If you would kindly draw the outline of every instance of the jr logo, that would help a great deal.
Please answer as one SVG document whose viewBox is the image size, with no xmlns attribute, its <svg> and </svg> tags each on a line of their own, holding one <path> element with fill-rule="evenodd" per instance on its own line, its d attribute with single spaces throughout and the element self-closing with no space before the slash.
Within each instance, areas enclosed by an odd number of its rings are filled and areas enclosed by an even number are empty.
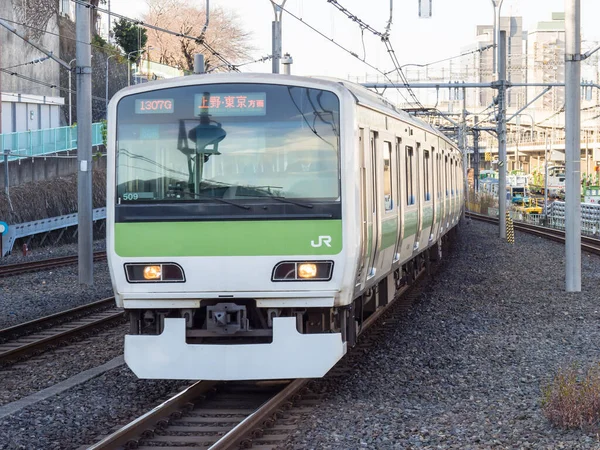
<svg viewBox="0 0 600 450">
<path fill-rule="evenodd" d="M 316 248 L 321 247 L 324 243 L 327 247 L 331 247 L 331 243 L 332 237 L 330 236 L 320 236 L 318 237 L 318 241 L 316 244 L 314 240 L 312 241 L 311 242 L 311 246 Z"/>
</svg>

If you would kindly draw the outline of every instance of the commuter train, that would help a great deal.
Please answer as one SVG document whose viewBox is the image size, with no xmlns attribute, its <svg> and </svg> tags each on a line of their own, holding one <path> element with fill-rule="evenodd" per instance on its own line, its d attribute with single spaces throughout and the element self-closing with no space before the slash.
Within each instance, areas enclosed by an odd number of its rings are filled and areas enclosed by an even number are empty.
<svg viewBox="0 0 600 450">
<path fill-rule="evenodd" d="M 116 303 L 129 314 L 131 327 L 125 338 L 125 361 L 139 378 L 226 380 L 322 377 L 354 343 L 365 318 L 392 299 L 431 260 L 441 257 L 442 241 L 459 221 L 463 206 L 463 163 L 457 147 L 439 131 L 398 109 L 378 95 L 348 81 L 272 74 L 218 74 L 189 76 L 124 88 L 110 101 L 108 121 L 107 252 Z"/>
</svg>

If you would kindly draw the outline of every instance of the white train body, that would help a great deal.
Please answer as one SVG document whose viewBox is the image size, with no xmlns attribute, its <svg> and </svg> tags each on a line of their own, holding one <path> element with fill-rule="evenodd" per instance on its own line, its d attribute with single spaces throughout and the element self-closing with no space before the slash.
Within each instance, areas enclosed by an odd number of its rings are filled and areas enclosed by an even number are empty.
<svg viewBox="0 0 600 450">
<path fill-rule="evenodd" d="M 130 312 L 132 328 L 125 340 L 125 360 L 140 378 L 239 380 L 310 377 L 322 377 L 356 340 L 356 332 L 365 317 L 387 302 L 430 259 L 440 254 L 442 237 L 458 223 L 463 203 L 463 174 L 461 157 L 454 144 L 439 132 L 393 107 L 362 87 L 336 80 L 264 74 L 218 74 L 186 77 L 135 86 L 121 90 L 110 102 L 108 122 L 107 247 L 111 277 L 118 305 Z"/>
</svg>

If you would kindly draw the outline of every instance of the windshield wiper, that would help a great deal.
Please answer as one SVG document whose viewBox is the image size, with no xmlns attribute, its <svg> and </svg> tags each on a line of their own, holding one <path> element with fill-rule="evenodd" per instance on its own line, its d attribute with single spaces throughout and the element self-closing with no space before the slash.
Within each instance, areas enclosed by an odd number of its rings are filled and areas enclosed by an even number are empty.
<svg viewBox="0 0 600 450">
<path fill-rule="evenodd" d="M 286 203 L 293 204 L 301 207 L 308 208 L 313 208 L 313 204 L 303 203 L 291 200 L 285 197 L 270 195 L 265 196 Z"/>
<path fill-rule="evenodd" d="M 250 207 L 246 205 L 242 205 L 233 201 L 228 200 L 218 197 L 217 197 L 190 192 L 186 193 L 197 198 L 203 198 L 215 200 L 219 202 L 229 204 L 237 207 L 243 209 L 248 210 L 251 208 Z"/>
<path fill-rule="evenodd" d="M 266 190 L 261 185 L 260 189 L 256 186 L 245 186 L 245 188 L 252 189 L 265 195 L 256 196 L 248 194 L 240 194 L 236 193 L 236 196 L 245 197 L 253 197 L 257 198 L 264 197 L 271 198 L 282 202 L 296 205 L 301 207 L 310 209 L 315 206 L 312 204 L 299 202 L 289 199 L 286 197 L 274 195 L 274 194 Z M 269 186 L 266 187 L 269 188 Z"/>
</svg>

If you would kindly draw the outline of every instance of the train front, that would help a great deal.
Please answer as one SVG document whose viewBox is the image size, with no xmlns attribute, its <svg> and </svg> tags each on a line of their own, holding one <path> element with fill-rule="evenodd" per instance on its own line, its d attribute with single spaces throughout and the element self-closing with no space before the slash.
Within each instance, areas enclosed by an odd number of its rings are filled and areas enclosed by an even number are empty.
<svg viewBox="0 0 600 450">
<path fill-rule="evenodd" d="M 128 312 L 132 327 L 125 339 L 125 361 L 139 378 L 237 380 L 323 376 L 345 352 L 338 307 L 344 294 L 342 287 L 353 283 L 344 279 L 345 251 L 343 243 L 341 163 L 341 98 L 346 94 L 333 83 L 272 75 L 204 75 L 123 89 L 111 102 L 109 116 L 107 243 L 111 276 L 118 304 Z"/>
</svg>

